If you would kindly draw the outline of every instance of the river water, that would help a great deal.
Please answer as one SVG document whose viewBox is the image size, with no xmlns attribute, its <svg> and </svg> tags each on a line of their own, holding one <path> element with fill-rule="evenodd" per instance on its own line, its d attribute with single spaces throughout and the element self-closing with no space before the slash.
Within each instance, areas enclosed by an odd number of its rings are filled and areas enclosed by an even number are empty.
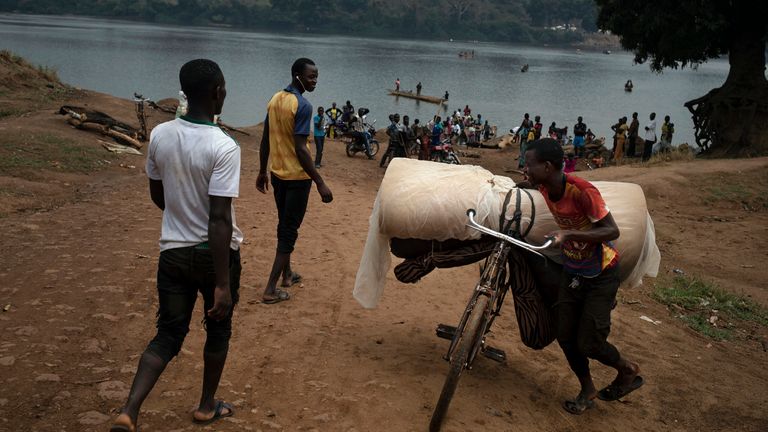
<svg viewBox="0 0 768 432">
<path fill-rule="evenodd" d="M 395 112 L 426 120 L 440 111 L 436 105 L 387 95 L 397 77 L 403 89 L 413 89 L 419 80 L 426 95 L 442 96 L 446 89 L 450 94 L 450 111 L 467 106 L 504 131 L 520 124 L 524 113 L 541 115 L 545 129 L 552 121 L 571 130 L 579 114 L 598 136 L 610 136 L 610 126 L 620 117 L 638 111 L 642 126 L 651 111 L 657 112 L 659 129 L 664 115 L 670 115 L 677 128 L 674 143 L 693 142 L 693 124 L 683 103 L 723 84 L 729 68 L 726 60 L 711 61 L 694 70 L 669 70 L 660 75 L 650 71 L 647 65 L 634 65 L 630 53 L 620 52 L 607 55 L 603 53 L 494 43 L 371 39 L 346 37 L 270 34 L 214 28 L 191 28 L 86 18 L 0 14 L 0 48 L 12 50 L 34 63 L 55 68 L 63 82 L 129 99 L 135 91 L 155 100 L 178 95 L 178 69 L 191 58 L 211 58 L 220 64 L 227 80 L 228 95 L 221 119 L 238 127 L 262 122 L 270 96 L 290 82 L 290 66 L 297 57 L 311 57 L 319 67 L 320 77 L 316 91 L 306 96 L 315 107 L 351 101 L 355 107 L 368 107 L 379 125 L 386 124 L 387 114 Z M 635 90 L 627 94 L 622 85 L 631 78 Z M 458 52 L 475 50 L 472 59 L 459 58 Z M 531 65 L 527 73 L 519 72 L 524 63 Z"/>
</svg>

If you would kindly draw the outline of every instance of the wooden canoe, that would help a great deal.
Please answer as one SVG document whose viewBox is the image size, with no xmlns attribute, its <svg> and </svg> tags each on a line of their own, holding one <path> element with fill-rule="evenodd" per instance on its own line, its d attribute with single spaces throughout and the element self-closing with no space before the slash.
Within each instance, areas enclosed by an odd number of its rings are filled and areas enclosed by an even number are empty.
<svg viewBox="0 0 768 432">
<path fill-rule="evenodd" d="M 404 97 L 418 100 L 436 104 L 445 104 L 446 100 L 438 97 L 423 95 L 418 95 L 411 91 L 407 91 L 399 90 L 401 91 L 393 90 L 389 90 L 389 94 L 398 97 Z"/>
</svg>

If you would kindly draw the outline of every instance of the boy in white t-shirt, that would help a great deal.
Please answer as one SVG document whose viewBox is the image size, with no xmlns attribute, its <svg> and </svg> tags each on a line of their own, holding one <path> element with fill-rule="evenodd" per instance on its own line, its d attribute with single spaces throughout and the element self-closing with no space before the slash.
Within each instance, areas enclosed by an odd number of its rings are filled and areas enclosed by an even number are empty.
<svg viewBox="0 0 768 432">
<path fill-rule="evenodd" d="M 152 131 L 146 165 L 152 201 L 163 211 L 157 281 L 159 308 L 157 319 L 157 333 L 142 355 L 127 401 L 111 428 L 110 432 L 136 432 L 140 407 L 170 360 L 179 352 L 189 327 L 198 292 L 202 294 L 205 312 L 204 325 L 207 335 L 204 350 L 204 365 L 202 395 L 192 421 L 206 424 L 234 414 L 232 406 L 214 398 L 227 356 L 234 306 L 237 302 L 241 267 L 239 250 L 243 235 L 236 226 L 232 199 L 238 196 L 241 154 L 238 144 L 213 123 L 214 115 L 220 114 L 226 94 L 225 81 L 219 66 L 210 60 L 198 59 L 184 64 L 179 73 L 181 86 L 189 101 L 188 113 L 180 118 L 159 125 Z"/>
</svg>

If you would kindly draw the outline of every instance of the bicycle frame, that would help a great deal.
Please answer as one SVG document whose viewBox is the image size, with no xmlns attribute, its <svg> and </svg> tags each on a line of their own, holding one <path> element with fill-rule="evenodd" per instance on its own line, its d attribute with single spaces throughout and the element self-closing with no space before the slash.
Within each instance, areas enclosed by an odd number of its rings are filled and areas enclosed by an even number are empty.
<svg viewBox="0 0 768 432">
<path fill-rule="evenodd" d="M 479 333 L 483 336 L 478 338 L 467 359 L 466 369 L 470 370 L 477 353 L 485 346 L 485 339 L 484 335 L 488 332 L 496 317 L 500 315 L 500 311 L 507 289 L 506 280 L 506 265 L 509 252 L 514 245 L 536 254 L 544 258 L 538 250 L 546 249 L 552 244 L 551 238 L 541 246 L 535 246 L 516 239 L 512 237 L 483 226 L 477 223 L 474 218 L 475 212 L 472 208 L 466 211 L 469 219 L 468 226 L 499 239 L 491 255 L 486 259 L 482 274 L 471 295 L 444 359 L 450 361 L 453 353 L 457 346 L 467 321 L 476 304 L 478 296 L 483 295 L 490 297 L 485 315 L 484 326 Z"/>
<path fill-rule="evenodd" d="M 463 334 L 463 330 L 466 325 L 467 320 L 473 310 L 480 295 L 484 295 L 490 297 L 485 314 L 487 318 L 485 326 L 480 331 L 483 337 L 478 338 L 467 359 L 466 369 L 471 369 L 474 359 L 483 346 L 485 341 L 484 336 L 491 326 L 495 317 L 499 315 L 502 302 L 506 292 L 506 286 L 503 281 L 507 256 L 511 247 L 508 243 L 502 240 L 497 243 L 491 255 L 486 259 L 482 274 L 476 286 L 471 295 L 444 359 L 450 361 L 451 357 L 459 342 L 459 336 Z"/>
</svg>

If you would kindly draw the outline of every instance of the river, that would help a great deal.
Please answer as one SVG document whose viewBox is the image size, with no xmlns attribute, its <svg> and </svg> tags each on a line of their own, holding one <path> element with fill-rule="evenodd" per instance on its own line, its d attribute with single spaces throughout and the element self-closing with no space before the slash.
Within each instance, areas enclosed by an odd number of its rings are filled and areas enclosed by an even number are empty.
<svg viewBox="0 0 768 432">
<path fill-rule="evenodd" d="M 368 107 L 379 125 L 386 124 L 387 114 L 395 112 L 424 120 L 438 113 L 437 105 L 389 96 L 387 92 L 399 77 L 402 89 L 413 89 L 420 80 L 426 95 L 442 96 L 445 91 L 450 92 L 450 111 L 467 106 L 504 131 L 520 124 L 524 113 L 541 116 L 545 128 L 553 121 L 572 130 L 577 116 L 583 116 L 585 123 L 599 136 L 611 136 L 610 126 L 620 117 L 638 111 L 642 127 L 651 111 L 657 112 L 659 128 L 664 115 L 670 115 L 677 128 L 674 143 L 693 142 L 693 121 L 683 103 L 723 84 L 729 70 L 727 60 L 716 60 L 701 65 L 698 69 L 668 70 L 661 74 L 652 73 L 646 65 L 634 65 L 631 53 L 580 52 L 574 49 L 535 47 L 495 43 L 377 39 L 350 37 L 272 34 L 215 28 L 194 28 L 76 17 L 0 14 L 0 48 L 13 51 L 34 63 L 55 68 L 63 82 L 129 99 L 135 91 L 155 100 L 178 95 L 178 70 L 185 61 L 195 58 L 211 58 L 219 63 L 226 76 L 228 95 L 221 119 L 238 127 L 262 122 L 270 96 L 290 81 L 290 64 L 298 57 L 311 57 L 320 69 L 319 83 L 316 91 L 306 96 L 315 107 L 351 101 L 355 107 Z M 631 78 L 635 90 L 627 94 L 622 85 Z M 461 58 L 457 53 L 474 50 L 475 58 Z M 529 71 L 521 74 L 520 67 L 529 63 Z"/>
</svg>

